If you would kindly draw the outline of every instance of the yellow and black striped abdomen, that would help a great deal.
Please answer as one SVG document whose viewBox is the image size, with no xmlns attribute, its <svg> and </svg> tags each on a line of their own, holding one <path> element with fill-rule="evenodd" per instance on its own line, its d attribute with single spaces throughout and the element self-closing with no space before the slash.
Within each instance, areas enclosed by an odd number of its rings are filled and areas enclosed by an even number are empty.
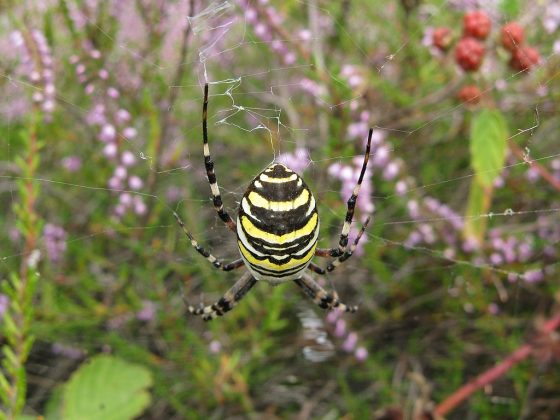
<svg viewBox="0 0 560 420">
<path fill-rule="evenodd" d="M 314 254 L 319 230 L 319 220 L 314 197 L 301 177 L 282 164 L 272 164 L 257 176 L 249 186 L 241 201 L 237 222 L 237 232 L 238 246 L 242 257 L 254 277 L 258 280 L 264 280 L 274 283 L 300 278 Z"/>
</svg>

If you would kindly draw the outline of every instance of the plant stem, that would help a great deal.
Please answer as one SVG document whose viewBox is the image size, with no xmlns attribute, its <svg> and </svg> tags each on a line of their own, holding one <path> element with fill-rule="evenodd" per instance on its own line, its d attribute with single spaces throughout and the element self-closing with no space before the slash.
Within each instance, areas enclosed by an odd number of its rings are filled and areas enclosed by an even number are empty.
<svg viewBox="0 0 560 420">
<path fill-rule="evenodd" d="M 448 397 L 441 403 L 436 408 L 434 412 L 435 416 L 444 416 L 470 397 L 473 393 L 491 383 L 509 371 L 515 365 L 528 357 L 534 351 L 534 344 L 527 343 L 518 348 L 508 357 L 500 363 L 470 381 Z M 560 326 L 560 313 L 558 313 L 546 322 L 540 330 L 540 334 L 546 335 L 551 333 Z"/>
</svg>

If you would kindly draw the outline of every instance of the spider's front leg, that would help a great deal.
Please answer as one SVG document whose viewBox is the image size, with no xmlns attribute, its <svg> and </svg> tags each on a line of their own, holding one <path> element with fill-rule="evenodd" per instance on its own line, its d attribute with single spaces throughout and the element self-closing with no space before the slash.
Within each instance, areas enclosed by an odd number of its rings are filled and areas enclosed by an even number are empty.
<svg viewBox="0 0 560 420">
<path fill-rule="evenodd" d="M 347 202 L 347 211 L 341 233 L 338 246 L 339 247 L 324 249 L 317 248 L 315 254 L 316 256 L 323 257 L 334 257 L 338 258 L 344 254 L 347 248 L 349 234 L 359 193 L 368 164 L 371 147 L 371 143 L 373 132 L 373 128 L 370 128 L 365 152 L 364 159 L 358 181 L 354 188 L 351 196 Z"/>
<path fill-rule="evenodd" d="M 218 301 L 211 305 L 196 308 L 188 303 L 184 297 L 183 298 L 189 312 L 194 315 L 198 315 L 202 316 L 203 320 L 208 321 L 224 314 L 232 309 L 255 284 L 257 280 L 253 278 L 250 272 L 246 272 Z"/>
<path fill-rule="evenodd" d="M 357 306 L 348 306 L 340 301 L 336 292 L 332 293 L 329 293 L 322 288 L 309 274 L 305 273 L 302 278 L 294 280 L 297 285 L 302 288 L 305 293 L 317 304 L 324 309 L 338 309 L 345 312 L 356 312 L 358 308 Z"/>
</svg>

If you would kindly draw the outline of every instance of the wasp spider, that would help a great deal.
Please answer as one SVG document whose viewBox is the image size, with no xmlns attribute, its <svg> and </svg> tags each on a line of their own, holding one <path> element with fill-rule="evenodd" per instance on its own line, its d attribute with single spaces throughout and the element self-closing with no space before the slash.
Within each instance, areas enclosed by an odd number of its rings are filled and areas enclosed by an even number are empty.
<svg viewBox="0 0 560 420">
<path fill-rule="evenodd" d="M 249 269 L 215 304 L 196 308 L 186 303 L 190 314 L 201 315 L 204 320 L 210 320 L 231 310 L 260 279 L 275 285 L 291 280 L 322 308 L 329 309 L 337 308 L 347 312 L 355 312 L 358 308 L 341 303 L 336 293 L 328 293 L 313 279 L 308 270 L 323 275 L 334 270 L 342 263 L 351 257 L 370 219 L 368 217 L 353 243 L 348 247 L 348 236 L 358 195 L 369 158 L 372 133 L 370 129 L 362 168 L 358 181 L 347 203 L 347 212 L 337 248 L 324 249 L 317 248 L 319 229 L 319 218 L 313 194 L 300 176 L 283 164 L 273 163 L 263 170 L 249 185 L 242 198 L 236 222 L 230 217 L 223 205 L 209 148 L 207 126 L 208 84 L 204 86 L 204 97 L 202 118 L 204 162 L 216 212 L 220 218 L 236 236 L 241 258 L 226 265 L 201 247 L 176 213 L 175 217 L 194 248 L 217 268 L 223 271 L 229 271 L 245 266 Z M 324 269 L 311 262 L 313 256 L 334 258 Z"/>
</svg>

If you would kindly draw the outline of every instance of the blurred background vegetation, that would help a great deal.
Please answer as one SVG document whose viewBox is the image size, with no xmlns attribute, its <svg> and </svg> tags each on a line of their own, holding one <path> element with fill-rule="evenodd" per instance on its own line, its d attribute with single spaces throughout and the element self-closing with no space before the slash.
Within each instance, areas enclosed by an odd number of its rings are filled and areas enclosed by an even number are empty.
<svg viewBox="0 0 560 420">
<path fill-rule="evenodd" d="M 539 326 L 558 311 L 560 152 L 558 146 L 560 8 L 554 0 L 534 2 L 512 1 L 247 1 L 48 0 L 4 3 L 0 23 L 0 244 L 0 311 L 3 353 L 0 389 L 5 418 L 44 415 L 52 419 L 127 418 L 414 418 L 432 412 L 448 395 L 528 342 L 533 354 L 449 412 L 437 411 L 451 418 L 553 418 L 560 410 L 560 350 L 557 337 L 539 333 Z M 210 81 L 209 125 L 211 148 L 224 201 L 232 215 L 249 181 L 275 158 L 298 168 L 317 197 L 321 219 L 320 247 L 336 244 L 370 125 L 375 128 L 373 152 L 355 218 L 373 217 L 362 246 L 350 261 L 327 278 L 324 287 L 337 290 L 343 301 L 361 307 L 355 315 L 326 314 L 292 285 L 258 284 L 230 314 L 209 323 L 185 314 L 183 295 L 193 304 L 215 302 L 241 274 L 218 272 L 194 251 L 172 216 L 176 210 L 202 245 L 224 260 L 237 259 L 236 240 L 214 213 L 203 164 L 201 130 L 202 85 Z M 503 25 L 514 22 L 519 26 L 504 34 Z"/>
</svg>

